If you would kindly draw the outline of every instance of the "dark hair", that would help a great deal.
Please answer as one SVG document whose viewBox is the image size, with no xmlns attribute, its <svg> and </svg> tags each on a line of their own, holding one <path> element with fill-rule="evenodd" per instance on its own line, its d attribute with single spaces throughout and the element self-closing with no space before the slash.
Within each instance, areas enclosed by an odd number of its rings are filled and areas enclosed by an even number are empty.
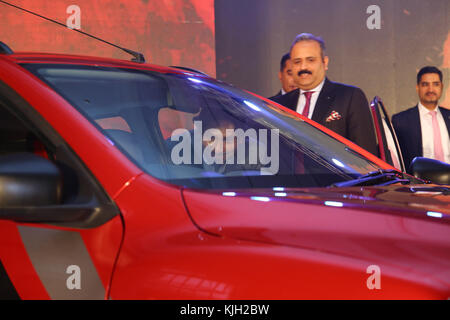
<svg viewBox="0 0 450 320">
<path fill-rule="evenodd" d="M 283 55 L 280 62 L 280 71 L 283 71 L 286 66 L 286 61 L 290 59 L 290 53 L 287 53 Z"/>
<path fill-rule="evenodd" d="M 308 33 L 300 33 L 302 34 L 298 34 L 294 40 L 290 48 L 292 50 L 295 44 L 301 41 L 316 41 L 320 46 L 321 50 L 321 54 L 322 60 L 325 56 L 325 43 L 323 39 L 319 36 L 316 36 L 312 34 Z"/>
<path fill-rule="evenodd" d="M 421 68 L 417 75 L 417 84 L 419 84 L 423 75 L 425 74 L 432 73 L 438 74 L 441 82 L 443 78 L 442 73 L 439 69 L 433 66 L 426 66 L 422 68 Z"/>
</svg>

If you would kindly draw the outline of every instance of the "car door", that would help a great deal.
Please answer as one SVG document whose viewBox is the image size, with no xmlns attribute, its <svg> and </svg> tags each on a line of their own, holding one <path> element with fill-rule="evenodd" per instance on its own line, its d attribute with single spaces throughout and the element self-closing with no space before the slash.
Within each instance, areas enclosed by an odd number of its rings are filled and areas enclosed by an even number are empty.
<svg viewBox="0 0 450 320">
<path fill-rule="evenodd" d="M 43 118 L 27 100 L 10 87 L 0 79 L 0 299 L 102 299 L 107 298 L 114 265 L 121 244 L 123 233 L 123 224 L 118 208 L 89 167 L 94 168 L 91 164 L 85 162 L 74 152 L 78 147 L 65 142 L 48 121 Z M 56 169 L 60 181 L 56 186 L 57 199 L 44 204 L 40 204 L 42 189 L 49 186 L 48 179 L 35 179 L 34 174 L 46 177 L 44 171 L 39 169 L 39 164 Z M 19 158 L 27 162 L 29 166 L 18 164 Z M 47 100 L 46 104 L 57 104 L 53 101 Z M 41 98 L 45 101 L 44 93 Z M 115 161 L 109 157 L 109 161 Z"/>
</svg>

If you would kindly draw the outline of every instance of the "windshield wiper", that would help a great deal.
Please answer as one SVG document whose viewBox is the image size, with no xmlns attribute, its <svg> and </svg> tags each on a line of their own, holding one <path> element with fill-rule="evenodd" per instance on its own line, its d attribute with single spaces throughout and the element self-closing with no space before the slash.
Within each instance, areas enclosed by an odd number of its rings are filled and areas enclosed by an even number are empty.
<svg viewBox="0 0 450 320">
<path fill-rule="evenodd" d="M 388 170 L 379 169 L 379 170 L 371 172 L 365 175 L 359 177 L 355 179 L 348 181 L 340 182 L 332 184 L 331 187 L 340 187 L 363 186 L 384 186 L 396 183 L 407 184 L 411 183 L 409 179 L 405 179 L 404 175 L 402 173 L 392 169 Z"/>
</svg>

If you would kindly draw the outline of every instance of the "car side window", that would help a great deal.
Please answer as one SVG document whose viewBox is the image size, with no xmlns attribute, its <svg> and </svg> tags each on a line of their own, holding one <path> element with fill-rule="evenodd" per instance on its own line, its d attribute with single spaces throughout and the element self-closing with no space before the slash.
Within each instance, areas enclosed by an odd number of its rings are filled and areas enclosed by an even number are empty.
<svg viewBox="0 0 450 320">
<path fill-rule="evenodd" d="M 34 132 L 27 127 L 20 119 L 4 107 L 0 105 L 0 155 L 24 152 L 30 152 L 44 157 L 49 159 L 49 152 L 41 140 L 36 136 Z"/>
</svg>

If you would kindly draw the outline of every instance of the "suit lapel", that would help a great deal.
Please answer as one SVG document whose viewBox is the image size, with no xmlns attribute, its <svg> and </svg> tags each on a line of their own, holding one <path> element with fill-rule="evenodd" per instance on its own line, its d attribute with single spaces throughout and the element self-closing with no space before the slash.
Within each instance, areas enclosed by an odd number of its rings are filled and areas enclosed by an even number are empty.
<svg viewBox="0 0 450 320">
<path fill-rule="evenodd" d="M 414 146 L 415 146 L 415 154 L 419 154 L 419 155 L 423 156 L 422 139 L 421 126 L 418 105 L 416 105 L 416 106 L 412 111 L 409 118 L 408 125 L 410 125 L 411 131 L 410 129 L 411 136 L 410 141 L 412 141 Z"/>
<path fill-rule="evenodd" d="M 329 112 L 330 107 L 335 97 L 334 88 L 333 83 L 326 78 L 323 86 L 315 105 L 313 114 L 311 119 L 319 123 L 324 124 L 322 121 Z"/>
<path fill-rule="evenodd" d="M 297 90 L 292 91 L 292 93 L 285 94 L 286 98 L 288 98 L 288 100 L 285 105 L 286 106 L 291 109 L 291 110 L 296 111 L 298 102 L 300 89 L 295 89 Z"/>
</svg>

